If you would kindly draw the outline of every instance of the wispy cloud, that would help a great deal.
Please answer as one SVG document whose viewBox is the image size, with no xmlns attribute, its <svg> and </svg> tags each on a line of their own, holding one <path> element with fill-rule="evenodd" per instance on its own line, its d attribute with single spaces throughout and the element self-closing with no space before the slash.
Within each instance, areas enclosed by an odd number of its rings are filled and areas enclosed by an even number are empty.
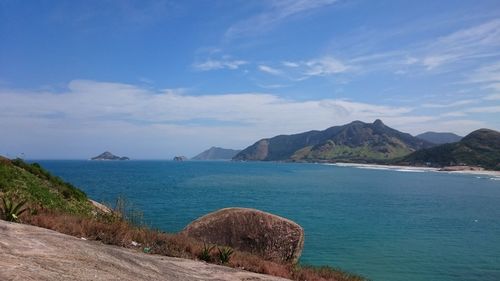
<svg viewBox="0 0 500 281">
<path fill-rule="evenodd" d="M 475 107 L 471 108 L 465 110 L 465 112 L 470 113 L 500 113 L 500 106 L 483 106 L 479 107 Z"/>
<path fill-rule="evenodd" d="M 500 20 L 497 19 L 474 26 L 456 31 L 451 34 L 438 39 L 424 48 L 427 52 L 422 59 L 421 62 L 428 70 L 445 64 L 483 57 L 496 56 L 500 55 Z"/>
<path fill-rule="evenodd" d="M 427 103 L 422 105 L 423 107 L 432 108 L 446 108 L 462 106 L 472 104 L 480 102 L 477 100 L 460 100 L 453 102 L 440 104 L 434 103 Z"/>
<path fill-rule="evenodd" d="M 299 67 L 299 64 L 295 62 L 289 61 L 283 61 L 282 64 L 287 67 L 293 67 L 291 68 L 298 67 Z"/>
<path fill-rule="evenodd" d="M 337 59 L 331 56 L 326 56 L 321 58 L 310 60 L 302 64 L 307 67 L 304 74 L 308 76 L 325 76 L 344 72 L 349 69 L 346 65 Z"/>
<path fill-rule="evenodd" d="M 484 65 L 475 70 L 471 73 L 466 81 L 462 81 L 465 83 L 472 83 L 483 84 L 487 87 L 494 89 L 499 89 L 500 79 L 500 60 L 499 62 L 489 63 L 491 64 Z"/>
<path fill-rule="evenodd" d="M 488 101 L 496 100 L 500 100 L 500 93 L 494 93 L 496 94 L 491 94 L 484 97 L 482 98 L 485 100 L 490 100 Z"/>
<path fill-rule="evenodd" d="M 289 87 L 292 85 L 286 84 L 258 84 L 259 87 L 266 89 L 277 89 Z"/>
<path fill-rule="evenodd" d="M 478 86 L 478 85 L 490 93 L 482 97 L 483 100 L 493 101 L 500 100 L 500 62 L 495 62 L 480 67 L 468 74 L 468 78 L 461 82 L 461 84 L 470 84 Z"/>
<path fill-rule="evenodd" d="M 271 67 L 266 65 L 259 65 L 258 68 L 260 71 L 266 73 L 274 75 L 282 75 L 283 73 L 282 71 Z"/>
<path fill-rule="evenodd" d="M 253 35 L 270 30 L 281 23 L 293 17 L 333 4 L 337 0 L 271 0 L 265 2 L 267 5 L 262 12 L 249 18 L 240 21 L 229 27 L 225 34 L 227 39 L 247 35 Z"/>
<path fill-rule="evenodd" d="M 334 99 L 328 99 L 301 101 L 288 100 L 275 95 L 260 93 L 205 95 L 190 95 L 182 90 L 173 90 L 156 91 L 146 88 L 127 84 L 98 82 L 83 80 L 74 80 L 68 84 L 68 90 L 63 93 L 34 91 L 21 93 L 10 90 L 0 90 L 0 97 L 8 102 L 0 104 L 0 116 L 6 118 L 14 117 L 37 118 L 56 113 L 60 113 L 74 120 L 86 121 L 107 119 L 112 120 L 131 120 L 143 123 L 164 123 L 203 118 L 224 121 L 236 121 L 248 124 L 262 124 L 272 127 L 278 122 L 284 122 L 290 124 L 289 130 L 300 130 L 313 127 L 330 125 L 330 120 L 347 121 L 354 119 L 368 119 L 391 116 L 397 116 L 410 112 L 412 108 L 385 106 Z M 280 112 L 279 116 L 269 116 L 273 112 Z"/>
<path fill-rule="evenodd" d="M 208 59 L 202 62 L 196 63 L 193 64 L 194 69 L 201 71 L 218 70 L 223 69 L 227 69 L 234 70 L 238 69 L 242 66 L 248 64 L 248 62 L 243 60 L 233 60 L 226 58 L 218 60 L 216 59 Z"/>
<path fill-rule="evenodd" d="M 332 56 L 325 56 L 303 61 L 287 61 L 279 63 L 276 67 L 272 67 L 265 65 L 260 65 L 259 70 L 268 74 L 279 75 L 293 81 L 300 81 L 308 79 L 315 76 L 330 76 L 346 72 L 349 70 L 349 66 L 348 66 L 338 59 Z"/>
<path fill-rule="evenodd" d="M 374 71 L 387 70 L 393 73 L 397 72 L 401 74 L 432 71 L 436 72 L 439 71 L 444 72 L 453 70 L 453 66 L 468 64 L 477 64 L 480 59 L 500 57 L 500 20 L 495 19 L 489 21 L 456 30 L 437 38 L 428 38 L 397 48 L 377 53 L 367 53 L 345 59 L 348 63 L 358 67 L 366 71 Z"/>
</svg>

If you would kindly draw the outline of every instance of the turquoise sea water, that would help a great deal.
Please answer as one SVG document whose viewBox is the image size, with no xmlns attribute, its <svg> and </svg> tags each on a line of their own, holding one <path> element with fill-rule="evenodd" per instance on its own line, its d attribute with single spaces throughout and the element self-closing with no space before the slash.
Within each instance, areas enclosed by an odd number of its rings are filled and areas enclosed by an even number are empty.
<svg viewBox="0 0 500 281">
<path fill-rule="evenodd" d="M 117 162 L 89 161 L 38 161 L 46 168 L 84 190 L 90 197 L 102 202 L 112 202 L 121 194 L 144 212 L 146 222 L 153 227 L 172 232 L 179 231 L 187 224 L 198 217 L 220 208 L 235 206 L 256 208 L 292 219 L 304 227 L 306 238 L 301 263 L 334 266 L 363 275 L 375 281 L 500 281 L 500 181 L 485 176 L 461 175 L 431 172 L 416 173 L 309 164 L 218 162 L 129 161 Z"/>
</svg>

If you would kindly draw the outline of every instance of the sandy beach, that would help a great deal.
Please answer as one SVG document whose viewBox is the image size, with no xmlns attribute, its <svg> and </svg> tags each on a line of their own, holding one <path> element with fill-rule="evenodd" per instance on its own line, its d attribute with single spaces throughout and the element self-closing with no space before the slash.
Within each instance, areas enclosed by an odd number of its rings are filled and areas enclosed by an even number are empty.
<svg viewBox="0 0 500 281">
<path fill-rule="evenodd" d="M 443 170 L 442 168 L 424 167 L 403 166 L 395 165 L 390 165 L 368 164 L 346 163 L 325 163 L 325 165 L 329 165 L 345 167 L 352 167 L 364 169 L 385 170 L 391 170 L 403 172 L 435 172 L 457 174 L 468 174 L 473 175 L 493 177 L 492 179 L 496 180 L 500 180 L 500 171 L 480 170 L 470 170 L 466 169 L 462 170 Z"/>
</svg>

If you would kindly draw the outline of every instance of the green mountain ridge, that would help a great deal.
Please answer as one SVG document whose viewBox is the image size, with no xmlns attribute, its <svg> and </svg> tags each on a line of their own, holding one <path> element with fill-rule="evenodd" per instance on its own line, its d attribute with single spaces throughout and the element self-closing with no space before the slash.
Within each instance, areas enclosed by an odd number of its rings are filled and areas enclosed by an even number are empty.
<svg viewBox="0 0 500 281">
<path fill-rule="evenodd" d="M 226 148 L 214 147 L 212 147 L 191 158 L 193 160 L 228 160 L 232 159 L 235 155 L 241 151 L 242 150 L 224 149 Z"/>
<path fill-rule="evenodd" d="M 422 149 L 404 157 L 395 163 L 406 165 L 433 166 L 437 167 L 463 165 L 484 167 L 485 169 L 500 170 L 500 132 L 488 129 L 480 129 L 471 133 L 458 142 L 445 144 L 426 149 Z"/>
<path fill-rule="evenodd" d="M 440 144 L 451 143 L 460 141 L 463 138 L 453 133 L 443 132 L 434 132 L 430 131 L 417 135 L 416 136 L 416 137 L 427 141 L 436 144 Z"/>
<path fill-rule="evenodd" d="M 419 149 L 433 147 L 432 143 L 414 137 L 409 134 L 398 131 L 387 126 L 379 119 L 372 123 L 365 123 L 358 120 L 342 126 L 334 126 L 322 131 L 311 131 L 290 135 L 281 135 L 260 140 L 245 149 L 236 155 L 232 160 L 249 161 L 303 161 L 312 162 L 316 161 L 335 162 L 365 162 L 370 163 L 386 161 L 407 155 Z"/>
</svg>

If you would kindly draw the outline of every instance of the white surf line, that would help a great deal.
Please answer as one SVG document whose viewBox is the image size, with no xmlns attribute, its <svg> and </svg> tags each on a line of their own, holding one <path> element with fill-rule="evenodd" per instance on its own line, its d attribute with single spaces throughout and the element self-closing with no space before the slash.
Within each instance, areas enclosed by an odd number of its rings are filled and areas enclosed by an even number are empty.
<svg viewBox="0 0 500 281">
<path fill-rule="evenodd" d="M 390 170 L 404 172 L 434 172 L 454 174 L 461 174 L 481 176 L 485 176 L 493 180 L 500 180 L 500 171 L 490 171 L 486 170 L 478 171 L 471 170 L 457 171 L 440 171 L 440 168 L 424 167 L 413 167 L 409 166 L 389 165 L 370 164 L 354 163 L 323 163 L 326 165 L 330 165 L 344 167 L 352 167 L 364 169 L 383 170 Z"/>
<path fill-rule="evenodd" d="M 344 167 L 352 167 L 364 169 L 385 170 L 390 170 L 404 172 L 421 172 L 434 171 L 438 171 L 438 168 L 420 167 L 401 166 L 395 165 L 381 165 L 377 164 L 345 163 L 327 163 L 325 164 L 330 165 Z"/>
</svg>

